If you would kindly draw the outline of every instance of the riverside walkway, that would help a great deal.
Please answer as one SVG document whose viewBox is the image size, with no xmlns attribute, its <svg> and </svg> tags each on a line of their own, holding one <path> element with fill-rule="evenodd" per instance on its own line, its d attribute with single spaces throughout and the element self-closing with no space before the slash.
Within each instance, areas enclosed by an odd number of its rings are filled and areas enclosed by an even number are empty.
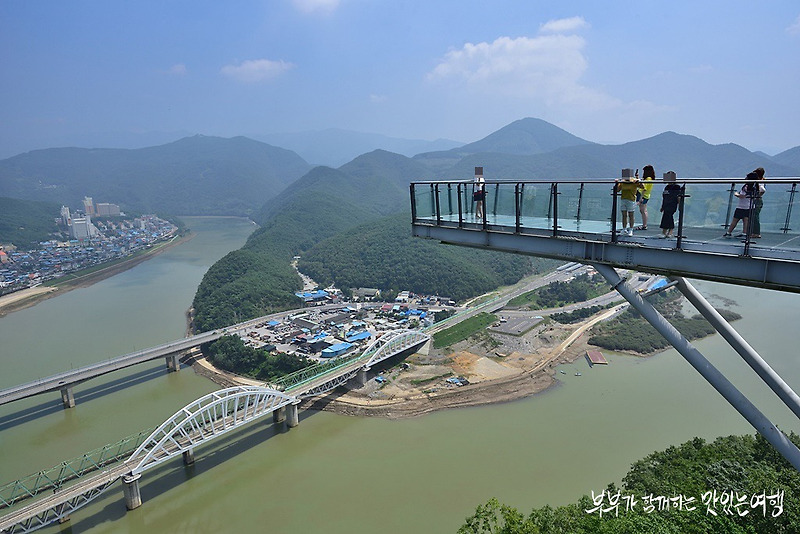
<svg viewBox="0 0 800 534">
<path fill-rule="evenodd" d="M 800 472 L 800 450 L 764 414 L 721 373 L 641 294 L 617 272 L 631 270 L 665 276 L 671 281 L 661 290 L 676 287 L 799 419 L 800 397 L 703 297 L 685 277 L 796 293 L 800 293 L 800 231 L 796 211 L 798 177 L 772 179 L 762 182 L 737 179 L 680 179 L 678 185 L 674 238 L 660 238 L 661 198 L 666 183 L 654 180 L 649 207 L 648 229 L 623 234 L 619 209 L 621 203 L 615 180 L 483 180 L 483 169 L 477 166 L 475 180 L 461 181 L 411 182 L 410 189 L 412 235 L 454 245 L 549 258 L 591 265 L 689 362 L 773 447 Z M 741 222 L 733 233 L 744 232 L 734 237 L 728 231 L 738 208 L 742 209 L 751 223 L 760 214 L 760 236 L 747 235 L 747 227 Z M 738 193 L 756 182 L 767 186 L 763 199 L 744 197 L 746 206 L 740 206 Z M 634 207 L 635 219 L 642 222 L 638 206 Z M 476 187 L 483 187 L 483 194 L 476 194 Z"/>
<path fill-rule="evenodd" d="M 186 465 L 194 462 L 195 448 L 272 413 L 275 424 L 285 422 L 290 428 L 299 425 L 298 406 L 302 399 L 330 391 L 352 379 L 364 382 L 371 367 L 390 358 L 416 351 L 430 340 L 430 335 L 416 330 L 398 330 L 385 333 L 366 347 L 364 351 L 317 364 L 287 376 L 274 383 L 257 386 L 237 386 L 213 392 L 198 399 L 180 409 L 170 418 L 143 438 L 143 433 L 114 445 L 100 449 L 96 453 L 101 459 L 86 462 L 86 454 L 78 467 L 69 462 L 19 481 L 0 487 L 0 508 L 10 508 L 10 512 L 0 518 L 0 533 L 29 532 L 55 522 L 65 522 L 73 512 L 90 502 L 121 479 L 123 483 L 126 507 L 131 510 L 142 505 L 139 482 L 143 472 L 180 455 Z M 36 497 L 35 501 L 29 504 L 21 502 Z"/>
</svg>

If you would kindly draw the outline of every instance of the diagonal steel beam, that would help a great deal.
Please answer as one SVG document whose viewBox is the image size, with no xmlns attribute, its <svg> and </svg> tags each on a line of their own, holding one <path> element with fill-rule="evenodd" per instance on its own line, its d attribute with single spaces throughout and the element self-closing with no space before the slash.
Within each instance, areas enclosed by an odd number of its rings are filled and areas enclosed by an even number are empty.
<svg viewBox="0 0 800 534">
<path fill-rule="evenodd" d="M 771 443 L 776 450 L 800 472 L 800 450 L 761 412 L 673 326 L 648 302 L 624 283 L 614 268 L 601 264 L 591 264 L 595 269 L 682 355 L 767 441 Z"/>
</svg>

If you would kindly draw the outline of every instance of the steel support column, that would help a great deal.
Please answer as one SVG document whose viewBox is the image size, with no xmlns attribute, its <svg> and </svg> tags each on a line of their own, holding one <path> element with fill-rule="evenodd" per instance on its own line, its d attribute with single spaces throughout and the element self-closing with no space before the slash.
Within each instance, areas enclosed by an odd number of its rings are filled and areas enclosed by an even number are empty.
<svg viewBox="0 0 800 534">
<path fill-rule="evenodd" d="M 800 450 L 770 421 L 718 370 L 678 331 L 648 302 L 626 285 L 613 268 L 602 264 L 590 264 L 663 336 L 743 417 L 744 417 L 772 446 L 800 472 Z"/>
<path fill-rule="evenodd" d="M 781 399 L 796 416 L 800 419 L 800 398 L 791 388 L 747 342 L 708 302 L 689 282 L 682 277 L 670 277 L 671 280 L 677 283 L 677 287 L 681 292 L 695 307 L 715 329 Z"/>
</svg>

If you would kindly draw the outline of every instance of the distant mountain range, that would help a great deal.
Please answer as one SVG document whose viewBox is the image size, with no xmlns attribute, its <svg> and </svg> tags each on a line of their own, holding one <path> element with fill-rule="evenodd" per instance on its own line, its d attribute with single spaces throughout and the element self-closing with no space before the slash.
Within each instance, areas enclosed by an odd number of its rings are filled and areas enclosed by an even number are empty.
<svg viewBox="0 0 800 534">
<path fill-rule="evenodd" d="M 362 153 L 337 167 L 313 166 L 294 151 L 244 137 L 228 139 L 198 135 L 155 147 L 136 149 L 51 149 L 34 151 L 0 161 L 0 197 L 45 201 L 76 206 L 85 195 L 98 201 L 118 203 L 127 212 L 153 212 L 170 215 L 247 215 L 261 225 L 241 250 L 229 253 L 209 270 L 195 295 L 196 326 L 213 327 L 296 305 L 292 291 L 300 288 L 300 280 L 288 263 L 293 255 L 306 253 L 313 264 L 305 264 L 328 279 L 390 289 L 432 290 L 420 281 L 446 279 L 453 294 L 466 295 L 497 283 L 498 278 L 475 278 L 474 287 L 456 287 L 440 272 L 446 265 L 468 265 L 471 251 L 426 246 L 416 240 L 401 241 L 409 210 L 408 183 L 417 180 L 448 179 L 471 180 L 475 166 L 483 166 L 486 179 L 598 179 L 619 177 L 621 168 L 640 168 L 651 163 L 659 174 L 673 169 L 681 177 L 743 177 L 758 165 L 767 168 L 767 177 L 800 176 L 800 146 L 772 157 L 733 144 L 711 145 L 696 137 L 669 132 L 621 145 L 603 145 L 584 140 L 542 120 L 529 118 L 516 121 L 480 140 L 459 146 L 432 147 L 423 143 L 424 152 L 411 156 L 380 149 Z M 369 136 L 361 139 L 333 130 L 319 133 L 318 148 L 337 140 L 342 154 L 358 152 L 359 146 L 369 146 Z M 516 272 L 521 276 L 529 269 L 502 255 L 486 261 L 496 262 L 503 273 Z M 358 267 L 341 280 L 336 273 L 358 251 Z M 298 136 L 294 141 L 297 150 L 310 150 L 315 147 L 311 137 Z M 363 240 L 348 243 L 347 235 L 367 235 L 376 245 Z M 323 149 L 310 159 L 330 159 Z"/>
<path fill-rule="evenodd" d="M 85 196 L 90 196 L 97 202 L 118 203 L 124 211 L 143 213 L 159 212 L 165 214 L 248 215 L 261 208 L 264 203 L 311 169 L 310 165 L 294 152 L 241 137 L 226 139 L 198 135 L 160 146 L 137 149 L 98 149 L 66 148 L 37 150 L 0 161 L 0 196 L 55 202 L 76 208 Z"/>
<path fill-rule="evenodd" d="M 385 135 L 357 132 L 332 128 L 327 130 L 293 133 L 250 135 L 253 139 L 291 150 L 297 153 L 311 164 L 337 167 L 346 163 L 363 154 L 377 150 L 385 150 L 409 157 L 426 152 L 447 150 L 464 145 L 464 143 L 445 139 L 440 139 L 432 141 L 391 137 Z"/>
<path fill-rule="evenodd" d="M 294 151 L 244 137 L 222 138 L 197 135 L 159 146 L 136 149 L 100 149 L 66 148 L 37 150 L 0 160 L 0 196 L 60 203 L 75 207 L 85 195 L 99 201 L 117 203 L 126 211 L 171 214 L 247 215 L 262 221 L 282 202 L 273 201 L 285 190 L 288 196 L 304 196 L 303 189 L 318 180 L 331 179 L 327 171 L 316 169 Z M 618 145 L 603 145 L 584 140 L 538 118 L 520 119 L 478 141 L 431 152 L 431 142 L 381 138 L 409 154 L 416 146 L 429 151 L 410 156 L 380 149 L 377 153 L 391 154 L 382 165 L 364 165 L 372 151 L 351 158 L 338 168 L 348 176 L 338 187 L 369 194 L 382 215 L 398 204 L 407 208 L 407 199 L 400 200 L 390 192 L 405 191 L 408 181 L 433 178 L 470 179 L 474 166 L 483 166 L 487 179 L 517 179 L 610 178 L 619 176 L 620 168 L 654 165 L 658 174 L 674 169 L 680 177 L 742 177 L 756 166 L 766 167 L 768 177 L 800 175 L 800 146 L 772 157 L 732 144 L 712 145 L 692 136 L 668 132 L 646 139 Z M 372 146 L 380 140 L 374 136 L 333 129 L 313 134 L 296 134 L 292 141 L 299 150 L 320 150 L 315 157 L 331 160 L 330 150 L 337 142 L 342 155 L 356 152 L 363 146 Z M 457 142 L 440 141 L 445 147 Z"/>
</svg>

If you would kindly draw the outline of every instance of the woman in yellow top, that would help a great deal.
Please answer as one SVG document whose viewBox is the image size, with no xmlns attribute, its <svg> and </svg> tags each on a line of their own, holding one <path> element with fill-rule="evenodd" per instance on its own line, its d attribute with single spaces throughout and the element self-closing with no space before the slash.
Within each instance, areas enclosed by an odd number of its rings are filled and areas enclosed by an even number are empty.
<svg viewBox="0 0 800 534">
<path fill-rule="evenodd" d="M 622 217 L 622 233 L 631 236 L 633 235 L 634 215 L 634 208 L 637 196 L 643 188 L 642 184 L 637 177 L 624 179 L 622 181 L 618 180 L 615 186 L 616 191 L 620 193 L 620 209 Z"/>
<path fill-rule="evenodd" d="M 655 179 L 655 172 L 652 165 L 646 165 L 643 169 L 643 177 L 642 188 L 639 192 L 638 190 L 636 199 L 642 219 L 642 224 L 635 229 L 637 230 L 647 230 L 648 219 L 647 204 L 650 198 Z"/>
</svg>

